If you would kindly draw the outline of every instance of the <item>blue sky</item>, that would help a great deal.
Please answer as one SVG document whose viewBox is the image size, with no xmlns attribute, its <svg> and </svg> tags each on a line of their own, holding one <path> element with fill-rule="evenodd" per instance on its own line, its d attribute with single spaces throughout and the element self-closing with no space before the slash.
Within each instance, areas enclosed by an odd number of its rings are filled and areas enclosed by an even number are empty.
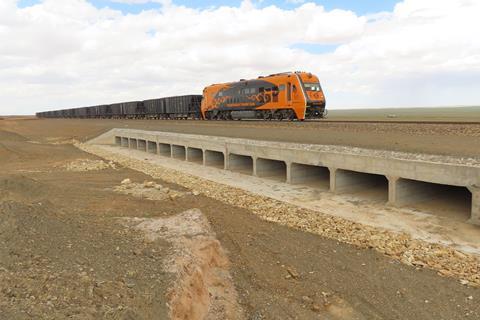
<svg viewBox="0 0 480 320">
<path fill-rule="evenodd" d="M 305 2 L 314 2 L 323 6 L 328 10 L 337 9 L 343 9 L 353 11 L 359 15 L 361 15 L 383 11 L 391 11 L 399 0 L 312 0 Z M 137 13 L 141 11 L 160 7 L 159 3 L 131 4 L 117 3 L 107 0 L 87 0 L 97 7 L 101 8 L 105 7 L 109 7 L 113 9 L 120 10 L 125 13 Z M 231 6 L 240 6 L 241 0 L 228 0 L 224 1 L 216 0 L 173 0 L 173 3 L 190 7 L 199 8 L 205 8 L 224 5 Z M 259 7 L 263 7 L 271 5 L 275 5 L 282 8 L 293 8 L 300 5 L 286 0 L 265 0 L 261 1 L 255 1 Z M 18 0 L 19 7 L 26 7 L 41 2 L 41 0 Z"/>
</svg>

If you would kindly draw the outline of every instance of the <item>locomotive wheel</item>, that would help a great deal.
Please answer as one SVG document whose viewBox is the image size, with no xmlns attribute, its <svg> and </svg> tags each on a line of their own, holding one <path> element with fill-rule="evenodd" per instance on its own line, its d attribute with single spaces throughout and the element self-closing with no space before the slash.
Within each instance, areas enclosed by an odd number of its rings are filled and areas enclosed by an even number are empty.
<svg viewBox="0 0 480 320">
<path fill-rule="evenodd" d="M 272 112 L 268 110 L 264 110 L 266 111 L 263 111 L 263 119 L 268 121 L 272 120 L 273 116 Z"/>
<path fill-rule="evenodd" d="M 276 120 L 281 121 L 283 120 L 283 112 L 281 110 L 277 110 L 277 112 L 276 110 L 274 116 Z"/>
<path fill-rule="evenodd" d="M 294 110 L 288 110 L 287 113 L 287 117 L 289 121 L 294 121 L 296 118 L 296 116 L 294 112 L 292 111 Z"/>
</svg>

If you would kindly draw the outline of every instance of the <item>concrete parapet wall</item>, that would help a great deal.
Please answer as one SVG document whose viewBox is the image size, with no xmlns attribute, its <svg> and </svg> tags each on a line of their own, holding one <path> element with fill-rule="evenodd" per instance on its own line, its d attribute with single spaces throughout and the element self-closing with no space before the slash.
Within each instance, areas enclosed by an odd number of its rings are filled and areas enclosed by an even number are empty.
<svg viewBox="0 0 480 320">
<path fill-rule="evenodd" d="M 223 168 L 248 174 L 285 180 L 289 183 L 304 184 L 316 183 L 326 185 L 330 184 L 330 190 L 334 192 L 349 193 L 376 187 L 382 182 L 388 189 L 388 202 L 394 205 L 403 205 L 418 202 L 435 196 L 435 184 L 451 186 L 467 187 L 472 193 L 472 215 L 470 222 L 480 225 L 480 197 L 478 189 L 480 185 L 480 166 L 470 165 L 456 158 L 433 155 L 422 155 L 335 146 L 309 145 L 196 135 L 126 129 L 113 129 L 95 140 L 104 142 L 110 136 L 110 144 L 120 144 L 125 147 L 125 141 L 151 141 L 158 144 L 158 154 L 184 160 L 188 159 L 205 165 Z"/>
</svg>

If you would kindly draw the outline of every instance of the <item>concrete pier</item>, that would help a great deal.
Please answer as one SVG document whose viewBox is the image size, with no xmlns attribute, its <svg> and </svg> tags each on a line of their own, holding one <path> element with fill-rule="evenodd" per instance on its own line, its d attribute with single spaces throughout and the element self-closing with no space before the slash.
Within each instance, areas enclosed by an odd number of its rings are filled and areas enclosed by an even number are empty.
<svg viewBox="0 0 480 320">
<path fill-rule="evenodd" d="M 480 225 L 480 187 L 476 186 L 472 186 L 468 188 L 472 195 L 472 203 L 471 216 L 469 220 L 469 222 L 473 224 Z"/>
<path fill-rule="evenodd" d="M 449 188 L 467 187 L 470 193 L 466 192 L 469 202 L 471 192 L 471 204 L 468 209 L 470 216 L 469 222 L 480 225 L 480 166 L 459 164 L 450 157 L 435 156 L 433 161 L 425 155 L 427 160 L 423 160 L 421 156 L 408 154 L 404 156 L 398 153 L 389 157 L 389 151 L 377 153 L 373 150 L 364 150 L 358 154 L 358 149 L 350 150 L 346 147 L 309 145 L 183 134 L 125 129 L 113 129 L 96 140 L 104 143 L 144 150 L 142 141 L 149 141 L 149 152 L 154 141 L 157 145 L 157 151 L 159 155 L 171 157 L 175 159 L 186 160 L 200 164 L 295 184 L 303 184 L 326 189 L 338 193 L 355 193 L 371 190 L 385 192 L 384 202 L 396 206 L 407 206 L 426 201 L 435 201 L 436 197 L 449 197 Z"/>
<path fill-rule="evenodd" d="M 439 193 L 441 189 L 445 189 L 445 186 L 432 184 L 427 182 L 411 180 L 402 178 L 394 177 L 388 177 L 389 183 L 389 204 L 397 206 L 401 206 L 429 200 L 435 197 L 435 195 Z"/>
</svg>

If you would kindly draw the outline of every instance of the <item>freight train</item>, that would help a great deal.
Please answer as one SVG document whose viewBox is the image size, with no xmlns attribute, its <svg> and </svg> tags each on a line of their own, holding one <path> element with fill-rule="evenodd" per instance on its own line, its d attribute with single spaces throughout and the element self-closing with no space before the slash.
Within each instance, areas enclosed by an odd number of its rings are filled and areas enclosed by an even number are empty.
<svg viewBox="0 0 480 320">
<path fill-rule="evenodd" d="M 119 103 L 42 112 L 35 114 L 40 118 L 102 118 L 125 119 L 194 119 L 217 120 L 255 119 L 272 120 L 298 120 L 323 118 L 327 115 L 325 97 L 317 77 L 311 73 L 303 72 L 288 72 L 262 76 L 256 79 L 220 84 L 216 84 L 206 87 L 203 91 L 203 95 L 188 95 Z"/>
</svg>

